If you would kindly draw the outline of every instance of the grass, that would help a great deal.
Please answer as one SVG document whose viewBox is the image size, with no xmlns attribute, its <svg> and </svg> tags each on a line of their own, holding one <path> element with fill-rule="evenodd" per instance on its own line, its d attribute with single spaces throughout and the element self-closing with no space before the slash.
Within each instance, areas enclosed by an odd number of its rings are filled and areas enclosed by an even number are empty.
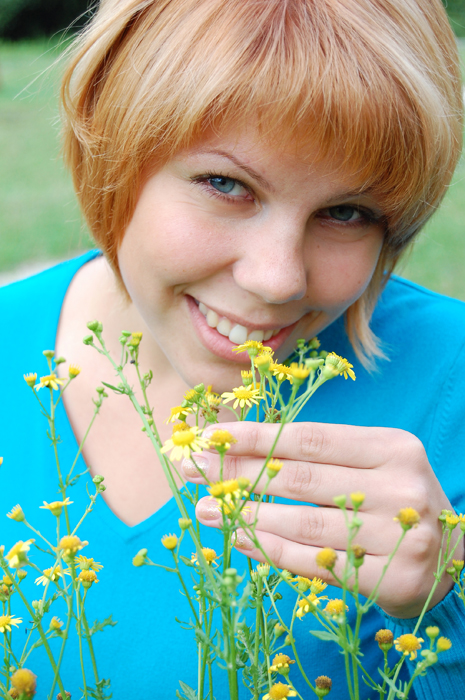
<svg viewBox="0 0 465 700">
<path fill-rule="evenodd" d="M 80 215 L 69 176 L 64 170 L 59 155 L 59 131 L 56 93 L 58 89 L 60 68 L 55 66 L 44 74 L 59 54 L 56 42 L 0 43 L 0 201 L 0 273 L 9 271 L 27 262 L 54 260 L 68 257 L 89 247 L 91 242 Z M 439 292 L 465 300 L 465 163 L 462 159 L 442 207 L 428 224 L 399 270 L 406 277 Z M 460 43 L 462 56 L 465 62 L 465 40 Z"/>
</svg>

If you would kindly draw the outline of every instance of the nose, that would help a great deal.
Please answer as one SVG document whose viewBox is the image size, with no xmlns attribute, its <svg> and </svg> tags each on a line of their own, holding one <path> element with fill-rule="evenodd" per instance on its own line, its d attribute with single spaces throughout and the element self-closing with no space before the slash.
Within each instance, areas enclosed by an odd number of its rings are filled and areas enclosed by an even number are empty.
<svg viewBox="0 0 465 700">
<path fill-rule="evenodd" d="M 246 291 L 254 294 L 270 304 L 281 304 L 302 299 L 305 295 L 307 290 L 307 274 L 305 254 L 305 225 L 299 226 L 295 223 L 285 222 L 277 222 L 271 226 L 269 221 L 268 224 L 245 232 L 241 255 L 237 258 L 233 268 L 233 273 L 236 284 Z"/>
</svg>

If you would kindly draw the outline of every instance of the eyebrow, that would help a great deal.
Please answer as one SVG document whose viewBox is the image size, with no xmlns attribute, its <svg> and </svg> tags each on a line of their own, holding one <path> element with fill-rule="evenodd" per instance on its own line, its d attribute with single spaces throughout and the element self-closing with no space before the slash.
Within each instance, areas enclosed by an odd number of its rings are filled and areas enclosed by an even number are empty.
<svg viewBox="0 0 465 700">
<path fill-rule="evenodd" d="M 196 154 L 210 154 L 219 156 L 227 159 L 245 172 L 257 182 L 267 191 L 274 193 L 275 189 L 271 183 L 251 167 L 243 163 L 231 153 L 217 149 L 203 149 L 196 151 Z"/>
</svg>

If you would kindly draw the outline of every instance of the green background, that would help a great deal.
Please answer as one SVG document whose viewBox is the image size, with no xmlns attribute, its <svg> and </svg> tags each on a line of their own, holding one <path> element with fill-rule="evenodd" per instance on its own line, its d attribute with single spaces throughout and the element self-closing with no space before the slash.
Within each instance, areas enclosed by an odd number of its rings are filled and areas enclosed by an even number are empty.
<svg viewBox="0 0 465 700">
<path fill-rule="evenodd" d="M 60 40 L 0 41 L 0 284 L 9 281 L 8 271 L 23 274 L 35 268 L 20 269 L 26 264 L 45 263 L 66 258 L 89 247 L 91 243 L 77 206 L 69 176 L 64 170 L 60 157 L 57 99 L 61 65 L 53 65 L 60 53 Z M 399 270 L 407 277 L 434 290 L 465 300 L 465 164 L 462 158 L 444 203 L 426 227 Z M 465 60 L 465 40 L 459 40 L 461 55 Z"/>
</svg>

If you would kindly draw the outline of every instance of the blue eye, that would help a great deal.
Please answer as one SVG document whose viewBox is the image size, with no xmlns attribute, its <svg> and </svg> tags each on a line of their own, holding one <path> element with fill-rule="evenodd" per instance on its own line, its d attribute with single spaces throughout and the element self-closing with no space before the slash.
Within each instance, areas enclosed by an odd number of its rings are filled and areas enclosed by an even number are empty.
<svg viewBox="0 0 465 700">
<path fill-rule="evenodd" d="M 233 190 L 237 183 L 235 179 L 220 176 L 210 177 L 209 180 L 210 184 L 216 189 L 222 193 L 229 194 Z"/>
<path fill-rule="evenodd" d="M 327 210 L 331 217 L 337 220 L 346 222 L 354 219 L 354 215 L 356 215 L 355 219 L 356 218 L 360 218 L 360 214 L 359 210 L 352 206 L 346 205 L 342 205 L 338 206 L 332 207 Z"/>
</svg>

